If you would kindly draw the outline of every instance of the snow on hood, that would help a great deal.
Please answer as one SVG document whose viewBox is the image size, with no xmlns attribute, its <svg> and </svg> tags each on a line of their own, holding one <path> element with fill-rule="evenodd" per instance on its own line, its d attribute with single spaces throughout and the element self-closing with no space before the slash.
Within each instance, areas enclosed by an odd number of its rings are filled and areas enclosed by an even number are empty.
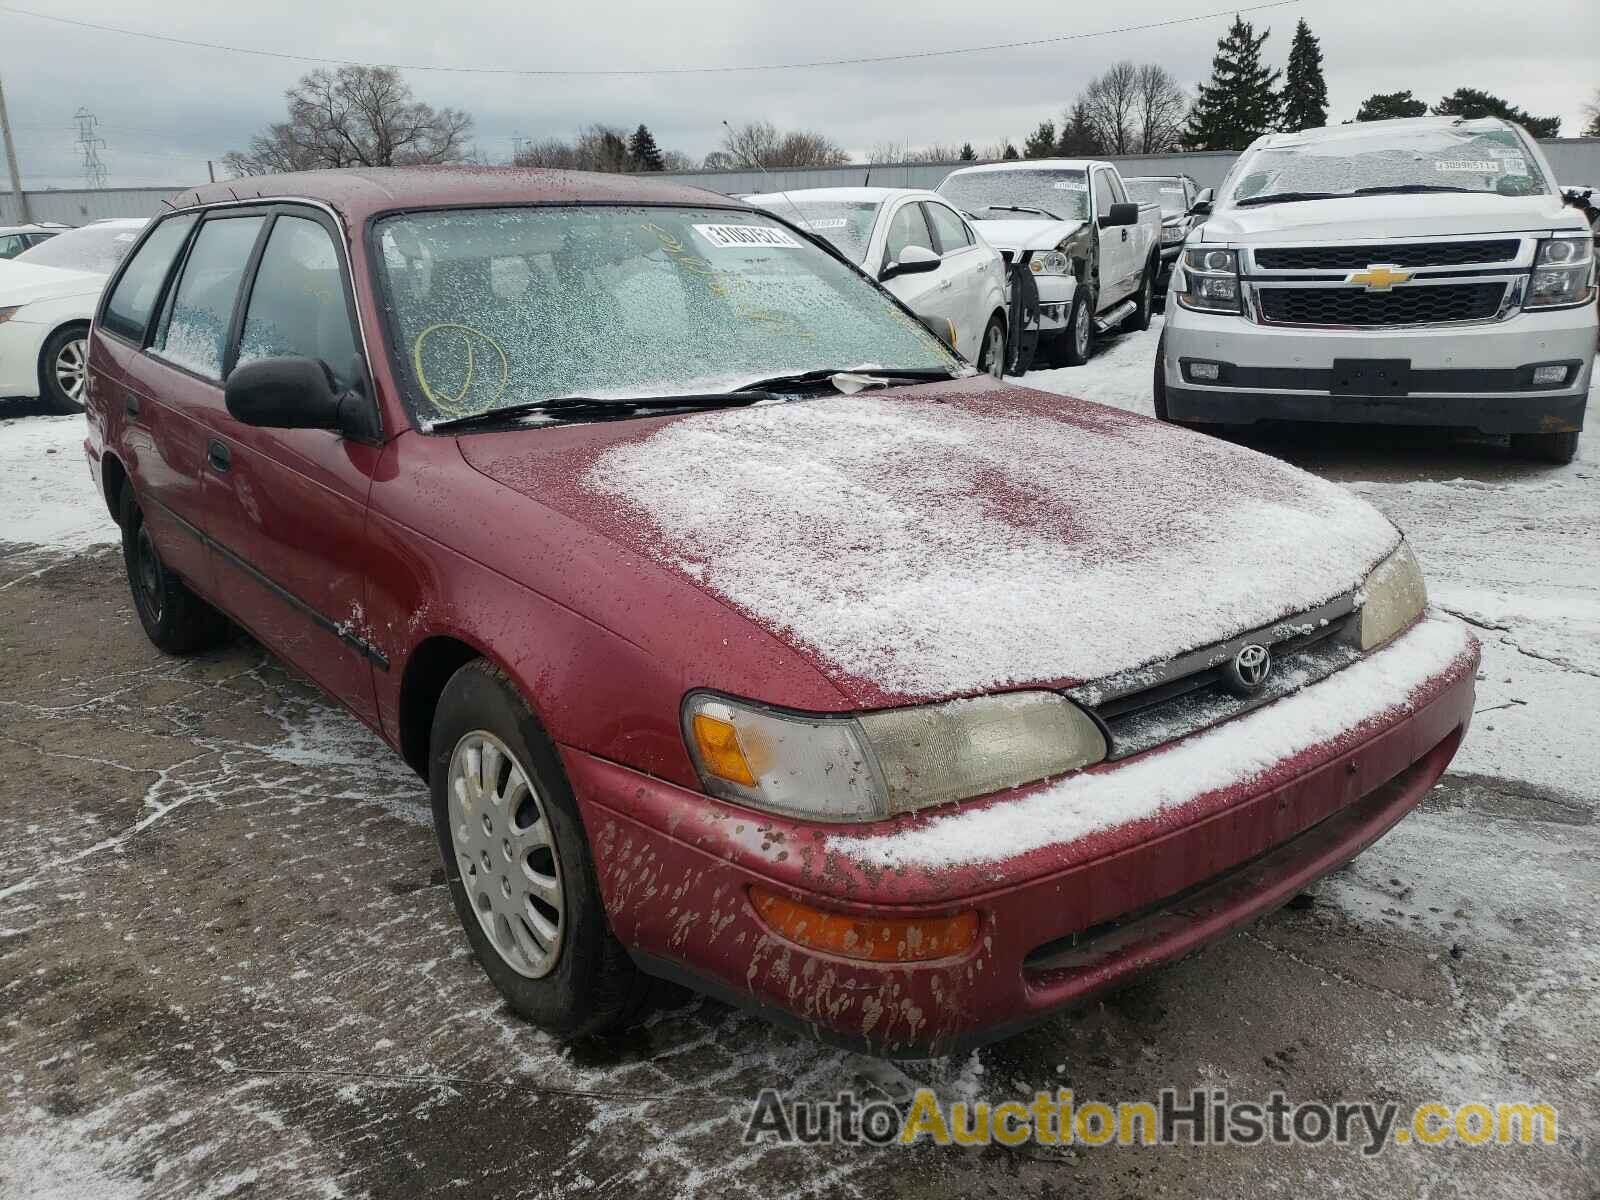
<svg viewBox="0 0 1600 1200">
<path fill-rule="evenodd" d="M 1034 220 L 989 220 L 976 222 L 975 227 L 989 244 L 997 249 L 1018 251 L 1027 250 L 1054 249 L 1060 242 L 1076 233 L 1083 225 L 1083 221 Z"/>
<path fill-rule="evenodd" d="M 582 489 L 620 501 L 629 541 L 804 652 L 852 699 L 866 703 L 941 697 L 1009 686 L 1083 681 L 1157 661 L 1313 607 L 1354 588 L 1397 543 L 1399 534 L 1375 509 L 1341 488 L 1256 452 L 1087 402 L 973 381 L 684 416 L 600 453 L 578 479 Z"/>
<path fill-rule="evenodd" d="M 1553 195 L 1510 197 L 1490 193 L 1434 193 L 1413 195 L 1380 195 L 1219 209 L 1206 219 L 1201 236 L 1203 240 L 1253 243 L 1379 240 L 1390 237 L 1443 236 L 1587 228 L 1578 212 Z"/>
<path fill-rule="evenodd" d="M 74 296 L 99 293 L 108 277 L 104 275 L 7 260 L 0 262 L 0 308 L 47 300 L 63 299 Z"/>
</svg>

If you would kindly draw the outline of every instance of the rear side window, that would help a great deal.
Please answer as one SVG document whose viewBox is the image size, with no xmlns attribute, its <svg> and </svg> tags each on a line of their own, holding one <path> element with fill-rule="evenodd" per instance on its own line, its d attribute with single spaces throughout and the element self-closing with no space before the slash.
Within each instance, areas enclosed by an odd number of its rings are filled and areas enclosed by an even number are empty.
<svg viewBox="0 0 1600 1200">
<path fill-rule="evenodd" d="M 887 236 L 886 262 L 897 262 L 908 245 L 918 245 L 934 253 L 933 246 L 922 210 L 922 206 L 917 203 L 908 203 L 901 206 L 892 219 Z"/>
<path fill-rule="evenodd" d="M 280 215 L 273 226 L 252 287 L 240 343 L 239 364 L 263 358 L 292 356 L 318 358 L 330 368 L 342 389 L 354 383 L 354 360 L 357 352 L 347 307 L 336 247 L 326 229 L 313 219 Z"/>
<path fill-rule="evenodd" d="M 207 220 L 202 226 L 182 270 L 164 325 L 152 352 L 172 363 L 210 379 L 221 381 L 229 332 L 237 294 L 253 246 L 265 218 L 258 216 Z"/>
<path fill-rule="evenodd" d="M 925 206 L 940 245 L 941 252 L 947 254 L 965 248 L 972 243 L 964 224 L 954 211 L 943 205 L 929 202 Z"/>
<path fill-rule="evenodd" d="M 159 224 L 128 264 L 108 302 L 101 323 L 103 328 L 138 342 L 142 341 L 170 267 L 197 218 L 191 214 L 168 219 Z"/>
</svg>

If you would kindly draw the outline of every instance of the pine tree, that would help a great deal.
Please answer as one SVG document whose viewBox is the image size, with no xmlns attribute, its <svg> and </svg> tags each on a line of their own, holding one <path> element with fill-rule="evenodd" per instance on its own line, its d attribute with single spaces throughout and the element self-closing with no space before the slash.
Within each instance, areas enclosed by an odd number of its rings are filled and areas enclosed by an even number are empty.
<svg viewBox="0 0 1600 1200">
<path fill-rule="evenodd" d="M 1327 124 L 1327 91 L 1322 67 L 1323 57 L 1319 41 L 1302 18 L 1298 23 L 1292 42 L 1282 96 L 1283 112 L 1281 127 L 1290 132 L 1322 127 Z"/>
<path fill-rule="evenodd" d="M 662 154 L 652 134 L 642 122 L 630 137 L 627 152 L 632 169 L 636 171 L 662 171 L 664 167 Z"/>
<path fill-rule="evenodd" d="M 1008 139 L 1004 144 L 1001 158 L 1008 161 L 1018 159 L 1019 155 L 1014 145 Z"/>
<path fill-rule="evenodd" d="M 1523 125 L 1535 138 L 1551 138 L 1559 136 L 1561 117 L 1536 117 L 1498 96 L 1471 87 L 1462 87 L 1439 101 L 1431 110 L 1433 114 L 1466 118 L 1497 117 Z"/>
<path fill-rule="evenodd" d="M 1218 53 L 1214 56 L 1211 83 L 1199 85 L 1197 98 L 1182 140 L 1187 150 L 1242 149 L 1258 136 L 1277 127 L 1281 101 L 1275 89 L 1282 72 L 1263 66 L 1260 53 L 1271 29 L 1256 37 L 1252 25 L 1237 15 L 1227 35 L 1218 41 Z"/>
<path fill-rule="evenodd" d="M 1071 158 L 1091 158 L 1101 156 L 1105 151 L 1091 119 L 1086 101 L 1080 98 L 1063 115 L 1063 121 L 1057 151 L 1060 156 Z"/>
<path fill-rule="evenodd" d="M 1028 159 L 1050 158 L 1055 152 L 1057 143 L 1054 121 L 1046 120 L 1040 123 L 1035 132 L 1026 139 L 1023 150 L 1024 157 Z"/>
<path fill-rule="evenodd" d="M 1363 102 L 1355 117 L 1357 122 L 1419 117 L 1427 113 L 1426 103 L 1414 98 L 1410 90 L 1391 93 L 1372 94 Z"/>
<path fill-rule="evenodd" d="M 976 161 L 976 153 L 970 141 L 962 144 L 959 154 L 959 161 Z"/>
</svg>

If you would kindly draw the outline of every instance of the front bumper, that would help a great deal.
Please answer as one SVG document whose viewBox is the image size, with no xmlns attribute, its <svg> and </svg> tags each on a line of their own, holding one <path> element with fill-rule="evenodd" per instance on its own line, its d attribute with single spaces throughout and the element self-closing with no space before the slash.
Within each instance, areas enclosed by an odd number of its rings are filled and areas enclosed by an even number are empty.
<svg viewBox="0 0 1600 1200">
<path fill-rule="evenodd" d="M 36 398 L 39 394 L 39 358 L 44 342 L 50 333 L 50 326 L 13 319 L 0 324 L 0 398 Z"/>
<path fill-rule="evenodd" d="M 1271 419 L 1427 425 L 1478 429 L 1488 433 L 1559 432 L 1581 430 L 1596 349 L 1597 329 L 1594 305 L 1542 313 L 1522 312 L 1503 321 L 1460 326 L 1373 329 L 1284 327 L 1258 324 L 1238 316 L 1197 313 L 1174 302 L 1168 304 L 1162 365 L 1168 415 L 1178 421 L 1244 423 Z M 1408 364 L 1410 386 L 1396 394 L 1345 394 L 1349 389 L 1335 389 L 1335 363 L 1341 360 L 1388 360 Z M 1533 389 L 1522 373 L 1533 364 L 1568 363 L 1574 367 L 1564 385 Z M 1187 364 L 1196 360 L 1220 364 L 1220 379 L 1206 383 L 1187 376 Z"/>
<path fill-rule="evenodd" d="M 1445 769 L 1471 720 L 1477 646 L 1463 630 L 1441 666 L 1415 681 L 1403 706 L 1354 719 L 1349 728 L 1258 773 L 1245 784 L 1197 794 L 1178 808 L 996 859 L 934 866 L 881 865 L 851 853 L 852 839 L 882 839 L 885 827 L 912 829 L 1025 801 L 1040 788 L 875 826 L 847 828 L 787 820 L 737 808 L 570 749 L 562 752 L 578 796 L 612 928 L 642 966 L 836 1043 L 894 1057 L 929 1057 L 1009 1034 L 1171 960 L 1287 901 L 1305 885 L 1347 862 L 1415 807 Z M 857 916 L 914 918 L 978 911 L 979 945 L 966 955 L 914 964 L 867 963 L 806 948 L 779 937 L 762 922 L 748 896 L 752 884 L 770 888 L 801 902 Z M 1152 755 L 1184 752 L 1249 754 L 1253 729 L 1249 717 L 1103 769 L 1106 779 Z M 1258 712 L 1296 703 L 1294 695 Z"/>
</svg>

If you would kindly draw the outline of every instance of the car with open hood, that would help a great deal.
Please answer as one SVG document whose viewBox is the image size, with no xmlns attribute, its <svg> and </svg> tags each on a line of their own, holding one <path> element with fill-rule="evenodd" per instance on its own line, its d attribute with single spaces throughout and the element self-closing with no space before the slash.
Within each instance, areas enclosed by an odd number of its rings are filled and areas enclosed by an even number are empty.
<svg viewBox="0 0 1600 1200">
<path fill-rule="evenodd" d="M 1413 551 L 1384 516 L 1347 491 L 1256 453 L 1113 409 L 1018 388 L 974 371 L 891 294 L 776 214 L 666 181 L 557 172 L 454 168 L 344 171 L 250 179 L 246 198 L 221 185 L 176 196 L 107 288 L 91 337 L 87 462 L 120 529 L 134 608 L 148 637 L 173 654 L 216 644 L 233 621 L 346 705 L 427 781 L 449 895 L 478 963 L 519 1013 L 563 1036 L 629 1021 L 662 976 L 879 1054 L 928 1055 L 1023 1027 L 1264 912 L 1357 853 L 1418 803 L 1451 759 L 1471 716 L 1476 645 L 1460 623 L 1430 611 Z"/>
</svg>

